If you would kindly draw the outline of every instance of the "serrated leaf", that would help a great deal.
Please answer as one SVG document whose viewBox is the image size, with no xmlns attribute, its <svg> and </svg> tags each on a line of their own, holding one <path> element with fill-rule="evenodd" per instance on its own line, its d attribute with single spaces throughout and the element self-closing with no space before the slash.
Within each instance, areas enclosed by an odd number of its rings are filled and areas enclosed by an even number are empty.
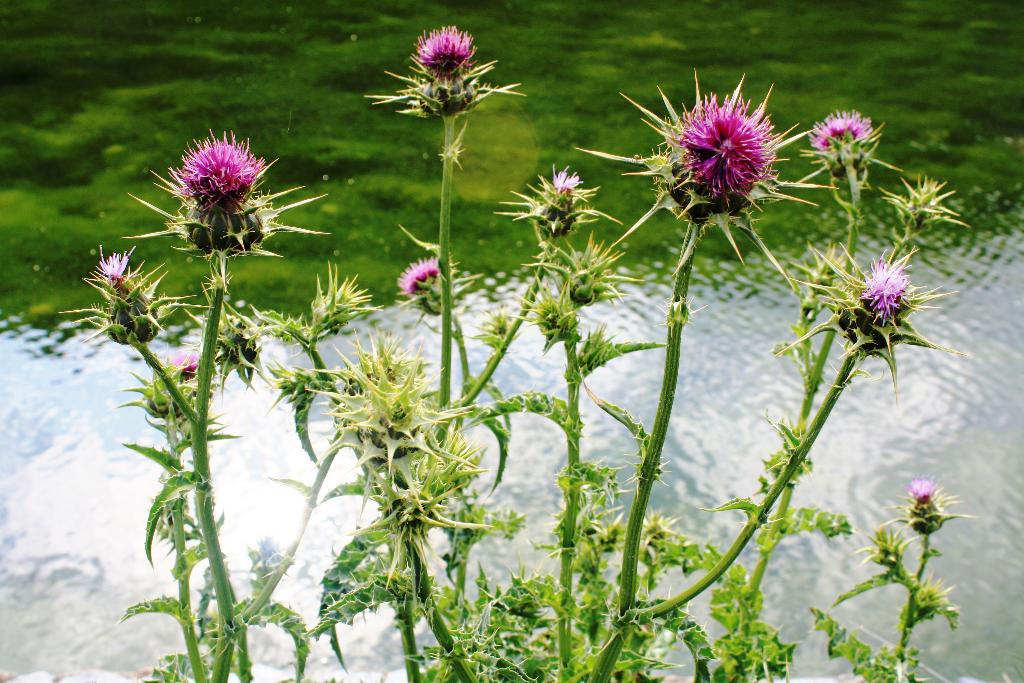
<svg viewBox="0 0 1024 683">
<path fill-rule="evenodd" d="M 150 509 L 147 521 L 145 543 L 145 551 L 147 559 L 152 563 L 152 545 L 158 522 L 167 505 L 178 498 L 183 493 L 195 487 L 195 475 L 191 472 L 182 472 L 169 477 L 166 481 L 163 488 L 156 496 Z"/>
<path fill-rule="evenodd" d="M 496 489 L 501 482 L 506 467 L 511 433 L 509 429 L 503 424 L 498 417 L 481 420 L 481 422 L 494 436 L 498 444 L 499 458 L 498 466 L 496 470 L 495 479 L 491 489 L 491 493 Z"/>
<path fill-rule="evenodd" d="M 132 443 L 123 443 L 124 446 L 144 456 L 162 467 L 171 474 L 173 474 L 181 470 L 181 464 L 179 459 L 174 455 L 165 451 L 153 447 Z"/>
<path fill-rule="evenodd" d="M 647 436 L 645 428 L 641 422 L 625 409 L 615 404 L 600 398 L 590 390 L 589 386 L 584 381 L 583 385 L 587 394 L 596 405 L 629 430 L 642 448 L 646 442 Z"/>
<path fill-rule="evenodd" d="M 249 620 L 248 624 L 258 626 L 274 625 L 286 632 L 292 639 L 295 647 L 296 669 L 296 676 L 295 681 L 302 681 L 310 649 L 306 626 L 300 615 L 290 608 L 280 603 L 274 602 L 268 604 Z M 244 608 L 244 602 L 240 607 Z"/>
<path fill-rule="evenodd" d="M 883 573 L 870 578 L 858 584 L 848 591 L 840 595 L 833 604 L 834 607 L 849 599 L 861 594 L 869 590 L 887 585 L 893 583 L 891 575 L 887 573 Z"/>
<path fill-rule="evenodd" d="M 270 477 L 271 480 L 284 485 L 298 492 L 304 497 L 308 497 L 310 493 L 310 487 L 306 484 L 300 481 L 292 479 L 284 478 Z"/>
<path fill-rule="evenodd" d="M 326 603 L 320 607 L 320 622 L 309 631 L 310 637 L 318 637 L 335 625 L 341 623 L 350 625 L 356 616 L 368 610 L 374 610 L 394 599 L 394 595 L 377 580 L 372 580 L 366 583 L 361 584 L 344 593 L 334 593 Z"/>
<path fill-rule="evenodd" d="M 334 498 L 349 495 L 363 496 L 365 489 L 365 482 L 361 479 L 357 479 L 356 481 L 343 483 L 338 485 L 323 496 L 320 502 L 322 503 Z"/>
<path fill-rule="evenodd" d="M 181 624 L 187 625 L 191 616 L 185 614 L 179 601 L 175 598 L 169 596 L 165 596 L 135 604 L 126 609 L 125 613 L 119 621 L 123 622 L 133 617 L 143 614 L 166 614 L 172 617 Z"/>
<path fill-rule="evenodd" d="M 715 508 L 702 508 L 703 511 L 710 512 L 719 512 L 733 510 L 743 510 L 749 518 L 759 513 L 759 506 L 749 498 L 735 498 Z"/>
</svg>

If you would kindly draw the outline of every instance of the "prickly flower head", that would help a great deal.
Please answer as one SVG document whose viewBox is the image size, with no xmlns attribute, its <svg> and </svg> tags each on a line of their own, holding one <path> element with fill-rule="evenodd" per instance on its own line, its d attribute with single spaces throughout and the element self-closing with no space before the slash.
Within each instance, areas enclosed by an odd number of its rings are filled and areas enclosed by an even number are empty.
<svg viewBox="0 0 1024 683">
<path fill-rule="evenodd" d="M 868 167 L 870 163 L 877 163 L 888 166 L 875 158 L 874 154 L 881 138 L 881 130 L 873 127 L 871 119 L 855 111 L 836 111 L 814 126 L 810 134 L 810 149 L 804 153 L 817 161 L 823 169 L 828 171 L 833 178 L 842 178 L 862 185 L 867 182 Z"/>
<path fill-rule="evenodd" d="M 903 513 L 903 521 L 916 532 L 923 535 L 928 535 L 940 529 L 945 522 L 956 517 L 947 513 L 947 509 L 957 501 L 953 497 L 945 495 L 941 487 L 931 477 L 918 477 L 911 480 L 906 487 L 907 496 L 906 503 L 900 508 Z"/>
<path fill-rule="evenodd" d="M 166 218 L 166 229 L 143 236 L 178 235 L 188 243 L 186 250 L 202 255 L 222 254 L 228 256 L 250 253 L 267 253 L 261 247 L 264 240 L 275 232 L 312 232 L 278 223 L 277 218 L 285 211 L 314 200 L 302 200 L 280 208 L 274 208 L 272 201 L 292 190 L 270 195 L 257 192 L 269 164 L 249 151 L 249 142 L 238 142 L 233 134 L 224 133 L 219 140 L 212 133 L 208 139 L 197 141 L 185 153 L 181 167 L 169 170 L 169 178 L 160 180 L 163 188 L 181 201 L 180 209 L 173 215 L 143 200 L 138 200 Z"/>
<path fill-rule="evenodd" d="M 225 132 L 220 140 L 211 133 L 208 138 L 194 143 L 183 156 L 181 167 L 170 170 L 170 177 L 176 184 L 177 194 L 183 198 L 192 201 L 200 210 L 207 211 L 215 207 L 236 212 L 254 188 L 267 166 L 264 159 L 256 157 L 250 150 L 248 140 L 240 142 L 236 140 L 234 133 Z"/>
<path fill-rule="evenodd" d="M 582 188 L 583 181 L 577 173 L 571 173 L 568 167 L 558 172 L 553 165 L 551 178 L 540 176 L 538 185 L 529 187 L 529 194 L 514 193 L 521 201 L 504 203 L 521 209 L 517 211 L 501 212 L 501 215 L 511 216 L 516 220 L 526 220 L 533 224 L 539 241 L 543 242 L 566 236 L 582 225 L 593 222 L 600 218 L 614 219 L 591 207 L 591 201 L 600 188 Z"/>
<path fill-rule="evenodd" d="M 810 145 L 817 150 L 825 151 L 832 147 L 839 147 L 845 143 L 860 142 L 868 139 L 874 131 L 870 119 L 855 111 L 836 111 L 814 126 L 810 134 Z"/>
<path fill-rule="evenodd" d="M 747 195 L 757 183 L 773 179 L 776 174 L 773 165 L 776 159 L 773 126 L 763 104 L 751 112 L 751 105 L 737 91 L 719 103 L 717 94 L 709 94 L 688 113 L 677 141 L 678 146 L 684 150 L 684 163 L 696 182 L 705 187 L 711 198 L 722 199 L 732 195 Z"/>
<path fill-rule="evenodd" d="M 449 79 L 459 72 L 472 67 L 472 58 L 476 51 L 473 42 L 473 36 L 467 32 L 461 31 L 456 26 L 449 26 L 444 28 L 423 33 L 417 41 L 416 52 L 413 57 L 416 62 L 436 77 L 443 79 Z"/>
<path fill-rule="evenodd" d="M 176 299 L 157 296 L 156 290 L 161 277 L 156 272 L 142 273 L 139 268 L 129 270 L 128 261 L 131 252 L 103 256 L 101 251 L 100 261 L 93 273 L 85 281 L 103 296 L 103 303 L 88 309 L 68 312 L 86 314 L 79 321 L 95 328 L 98 334 L 104 334 L 119 344 L 147 343 L 154 339 L 167 317 L 181 305 Z"/>
<path fill-rule="evenodd" d="M 409 301 L 414 303 L 426 313 L 439 315 L 441 311 L 441 293 L 440 289 L 441 273 L 438 259 L 433 257 L 411 263 L 402 273 L 398 279 L 398 285 L 399 293 Z"/>
<path fill-rule="evenodd" d="M 354 361 L 346 361 L 346 367 L 336 373 L 340 391 L 329 394 L 334 402 L 333 414 L 337 425 L 337 443 L 352 447 L 367 474 L 368 493 L 381 507 L 381 518 L 372 528 L 386 527 L 419 545 L 431 526 L 454 526 L 445 512 L 445 499 L 464 486 L 478 473 L 479 452 L 454 428 L 440 429 L 463 412 L 438 410 L 422 358 L 402 352 L 394 340 L 377 341 L 369 350 L 356 346 Z"/>
<path fill-rule="evenodd" d="M 660 210 L 669 210 L 679 219 L 696 224 L 702 233 L 713 226 L 719 227 L 738 255 L 739 250 L 732 233 L 734 229 L 744 234 L 785 274 L 753 228 L 751 210 L 764 202 L 796 199 L 783 192 L 788 188 L 811 188 L 816 186 L 780 180 L 776 166 L 779 150 L 800 137 L 776 133 L 767 110 L 767 98 L 755 107 L 742 96 L 742 80 L 733 92 L 724 98 L 715 94 L 701 95 L 698 87 L 693 108 L 679 110 L 660 92 L 666 113 L 658 114 L 630 100 L 644 115 L 646 123 L 659 134 L 661 145 L 648 157 L 619 155 L 592 151 L 596 156 L 621 162 L 634 167 L 633 175 L 651 176 L 656 194 L 654 205 L 629 228 L 619 241 L 625 239 Z"/>
<path fill-rule="evenodd" d="M 418 38 L 412 58 L 413 69 L 410 75 L 393 75 L 404 84 L 394 95 L 375 95 L 370 97 L 378 104 L 390 103 L 402 106 L 401 113 L 425 117 L 432 116 L 451 117 L 466 113 L 491 94 L 513 94 L 514 85 L 497 87 L 481 82 L 480 78 L 492 70 L 495 62 L 477 64 L 472 60 L 476 52 L 473 36 L 453 26 L 443 28 L 424 33 Z"/>
<path fill-rule="evenodd" d="M 923 291 L 913 286 L 906 272 L 912 252 L 896 260 L 891 253 L 875 261 L 869 272 L 862 271 L 848 254 L 844 264 L 824 255 L 820 255 L 836 275 L 831 284 L 804 283 L 818 293 L 827 309 L 831 312 L 831 317 L 804 334 L 799 341 L 829 329 L 835 330 L 845 341 L 847 354 L 875 355 L 885 359 L 896 383 L 896 367 L 893 353 L 896 345 L 905 344 L 950 351 L 931 342 L 918 333 L 909 318 L 929 302 L 943 296 L 934 290 Z"/>
</svg>

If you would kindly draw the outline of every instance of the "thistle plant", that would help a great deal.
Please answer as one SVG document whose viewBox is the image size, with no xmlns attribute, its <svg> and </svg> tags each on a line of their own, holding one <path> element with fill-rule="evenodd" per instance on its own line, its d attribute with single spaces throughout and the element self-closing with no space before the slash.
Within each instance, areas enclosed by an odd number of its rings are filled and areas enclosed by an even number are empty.
<svg viewBox="0 0 1024 683">
<path fill-rule="evenodd" d="M 452 318 L 453 300 L 452 296 L 453 282 L 451 248 L 451 201 L 455 166 L 461 153 L 465 126 L 456 134 L 456 119 L 467 114 L 483 100 L 495 94 L 517 94 L 514 89 L 518 84 L 494 87 L 479 80 L 494 69 L 495 61 L 478 65 L 473 61 L 476 51 L 473 36 L 452 26 L 420 35 L 412 59 L 412 73 L 406 76 L 392 74 L 404 84 L 395 95 L 370 96 L 378 104 L 394 104 L 404 107 L 399 112 L 422 117 L 440 117 L 443 125 L 444 139 L 441 155 L 442 163 L 442 177 L 439 228 L 436 254 L 440 273 L 441 356 L 440 403 L 446 407 L 451 401 L 453 323 Z"/>
<path fill-rule="evenodd" d="M 339 628 L 367 611 L 392 608 L 408 681 L 648 682 L 676 664 L 675 649 L 688 650 L 697 682 L 735 683 L 787 676 L 797 647 L 763 618 L 762 583 L 777 548 L 795 533 L 816 532 L 830 538 L 853 533 L 843 513 L 793 505 L 795 487 L 812 472 L 811 452 L 846 389 L 880 358 L 897 381 L 897 345 L 947 350 L 921 335 L 917 318 L 943 295 L 910 281 L 916 241 L 938 222 L 962 224 L 941 184 L 926 178 L 884 198 L 896 208 L 895 244 L 866 261 L 855 252 L 862 193 L 879 144 L 879 129 L 858 112 L 836 113 L 810 130 L 808 154 L 831 181 L 834 198 L 849 218 L 846 233 L 785 269 L 756 230 L 756 216 L 771 203 L 822 186 L 783 180 L 781 150 L 808 134 L 776 131 L 766 99 L 755 105 L 744 97 L 741 85 L 725 97 L 697 90 L 693 104 L 676 108 L 662 92 L 663 115 L 634 102 L 657 137 L 647 157 L 591 152 L 652 180 L 654 204 L 608 246 L 587 232 L 598 220 L 616 221 L 595 207 L 598 190 L 568 166 L 555 166 L 498 212 L 533 230 L 536 245 L 523 294 L 487 313 L 474 331 L 463 327 L 459 301 L 476 274 L 455 269 L 451 243 L 451 193 L 462 137 L 455 124 L 491 94 L 512 94 L 514 86 L 491 87 L 482 80 L 495 63 L 477 64 L 474 37 L 453 27 L 422 34 L 399 93 L 375 98 L 417 116 L 442 118 L 444 138 L 438 243 L 414 240 L 426 253 L 396 277 L 400 301 L 422 312 L 418 324 L 438 324 L 441 349 L 437 368 L 386 334 L 363 340 L 352 324 L 376 311 L 367 292 L 329 263 L 305 314 L 293 314 L 232 304 L 228 296 L 233 258 L 267 253 L 264 242 L 277 232 L 313 232 L 279 223 L 281 213 L 310 199 L 276 209 L 277 194 L 262 189 L 270 164 L 229 133 L 196 142 L 161 184 L 180 204 L 171 212 L 144 201 L 166 221 L 159 235 L 175 235 L 210 265 L 201 304 L 160 294 L 160 274 L 134 265 L 132 252 L 105 254 L 87 281 L 102 299 L 81 318 L 96 334 L 138 351 L 151 372 L 130 391 L 163 443 L 127 446 L 161 467 L 161 486 L 146 521 L 145 554 L 161 543 L 172 551 L 177 594 L 130 607 L 127 616 L 160 611 L 180 625 L 185 653 L 164 658 L 157 675 L 167 680 L 225 683 L 232 672 L 244 683 L 253 680 L 247 630 L 272 625 L 284 630 L 295 644 L 295 681 L 304 677 L 311 638 L 325 636 L 344 667 Z M 723 546 L 686 537 L 683 521 L 648 510 L 654 484 L 668 477 L 661 460 L 675 409 L 685 328 L 691 317 L 690 283 L 700 244 L 720 234 L 738 253 L 737 231 L 752 241 L 793 290 L 799 303 L 792 339 L 776 351 L 794 360 L 804 385 L 799 408 L 773 422 L 781 441 L 749 495 L 727 501 L 707 512 L 743 515 L 743 524 Z M 278 480 L 304 497 L 297 533 L 287 544 L 253 538 L 249 595 L 243 595 L 222 550 L 211 463 L 217 440 L 228 438 L 229 416 L 214 415 L 215 386 L 239 381 L 248 387 L 268 384 L 292 415 L 297 441 L 311 467 L 307 481 Z M 867 681 L 916 680 L 919 655 L 910 643 L 915 626 L 938 615 L 956 621 L 946 589 L 924 569 L 936 552 L 930 539 L 951 519 L 951 500 L 929 478 L 912 481 L 899 518 L 875 532 L 867 555 L 883 572 L 840 597 L 836 604 L 881 585 L 900 584 L 908 591 L 895 646 L 872 650 L 823 612 L 815 611 L 816 627 L 829 633 L 829 654 L 846 657 Z M 511 538 L 525 527 L 522 512 L 495 509 L 490 496 L 514 461 L 513 413 L 547 420 L 565 436 L 565 456 L 555 482 L 563 498 L 550 537 L 532 540 L 556 559 L 557 573 L 521 568 L 502 578 L 473 567 L 473 552 L 484 537 Z M 679 235 L 666 308 L 664 341 L 621 341 L 588 321 L 591 307 L 616 305 L 637 282 L 620 268 L 625 240 L 663 211 L 672 216 Z M 319 611 L 312 627 L 273 595 L 293 564 L 312 514 L 322 502 L 341 496 L 359 496 L 369 516 L 343 544 L 322 579 Z M 642 352 L 663 362 L 660 390 L 649 425 L 587 385 L 590 376 L 622 356 Z M 504 394 L 494 376 L 524 323 L 537 327 L 547 352 L 564 356 L 564 391 Z M 606 463 L 586 439 L 581 401 L 588 399 L 626 429 L 637 450 L 631 461 Z M 169 355 L 156 347 L 159 334 L 181 308 L 199 329 L 198 345 Z M 304 357 L 296 364 L 265 364 L 260 356 L 269 339 L 297 347 Z M 337 458 L 353 458 L 356 479 L 324 492 L 326 478 Z M 723 634 L 714 639 L 693 616 L 690 605 L 706 596 Z M 309 431 L 315 405 L 332 425 L 324 443 L 315 443 Z M 328 363 L 321 345 L 350 331 L 358 338 Z M 472 342 L 485 347 L 487 362 L 474 368 Z M 429 626 L 434 641 L 416 642 L 420 618 Z M 905 559 L 914 541 L 922 548 L 916 566 Z M 479 434 L 493 436 L 494 468 Z M 193 587 L 192 575 L 203 565 L 206 585 Z M 621 469 L 632 475 L 624 498 Z M 462 387 L 452 387 L 456 361 Z"/>
<path fill-rule="evenodd" d="M 951 590 L 925 571 L 929 560 L 942 554 L 933 546 L 932 538 L 946 522 L 959 516 L 947 512 L 956 499 L 944 494 L 932 478 L 918 477 L 908 483 L 906 500 L 899 508 L 902 514 L 898 520 L 881 525 L 870 538 L 870 545 L 862 550 L 870 562 L 881 568 L 881 572 L 855 586 L 838 597 L 832 607 L 866 592 L 889 585 L 903 586 L 908 596 L 899 614 L 897 627 L 898 639 L 895 646 L 885 645 L 875 649 L 844 628 L 830 614 L 812 607 L 816 629 L 828 635 L 828 655 L 834 658 L 841 657 L 849 660 L 855 674 L 862 676 L 867 683 L 902 681 L 909 683 L 928 680 L 917 672 L 920 664 L 918 651 L 909 644 L 914 628 L 923 622 L 939 617 L 945 618 L 951 629 L 957 628 L 959 611 L 949 598 Z M 915 540 L 920 549 L 915 567 L 906 557 Z M 908 539 L 906 531 L 912 532 L 912 537 Z"/>
</svg>

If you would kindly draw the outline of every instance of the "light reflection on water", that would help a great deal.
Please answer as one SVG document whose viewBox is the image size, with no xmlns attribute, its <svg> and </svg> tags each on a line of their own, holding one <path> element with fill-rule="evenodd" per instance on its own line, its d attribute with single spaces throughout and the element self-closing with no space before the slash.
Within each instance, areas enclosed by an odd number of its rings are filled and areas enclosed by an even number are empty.
<svg viewBox="0 0 1024 683">
<path fill-rule="evenodd" d="M 861 532 L 891 517 L 904 483 L 915 474 L 931 473 L 963 500 L 962 511 L 976 518 L 954 521 L 941 535 L 934 570 L 956 588 L 953 597 L 964 609 L 960 631 L 952 636 L 941 623 L 925 624 L 917 637 L 924 662 L 949 678 L 966 673 L 993 679 L 1021 665 L 1019 646 L 1024 634 L 1014 603 L 1024 585 L 1024 548 L 1014 540 L 1024 536 L 1021 399 L 1024 268 L 1017 231 L 925 251 L 912 273 L 916 283 L 947 283 L 962 291 L 919 319 L 924 334 L 967 353 L 967 357 L 900 348 L 900 400 L 878 362 L 868 366 L 878 381 L 858 381 L 843 397 L 814 451 L 815 471 L 797 492 L 795 505 L 815 504 L 847 513 Z M 129 670 L 153 663 L 159 655 L 178 648 L 178 634 L 168 619 L 145 617 L 117 624 L 125 605 L 172 591 L 168 559 L 158 552 L 152 569 L 142 554 L 144 519 L 158 482 L 156 467 L 118 444 L 155 438 L 138 409 L 118 409 L 130 371 L 143 371 L 120 347 L 63 344 L 58 357 L 33 353 L 40 343 L 10 334 L 0 338 L 0 420 L 6 441 L 0 471 L 0 643 L 3 667 L 11 670 L 103 668 Z M 666 445 L 666 477 L 654 491 L 653 508 L 680 518 L 685 531 L 725 541 L 739 527 L 738 517 L 697 511 L 735 496 L 753 494 L 763 458 L 778 445 L 768 419 L 790 411 L 800 392 L 793 370 L 770 352 L 787 335 L 792 299 L 756 258 L 753 265 L 716 264 L 713 277 L 698 276 L 693 287 L 694 305 L 703 306 L 684 333 L 684 359 L 675 414 Z M 246 391 L 232 382 L 216 403 L 230 431 L 247 438 L 216 443 L 213 461 L 219 508 L 225 515 L 225 550 L 239 582 L 248 566 L 247 549 L 266 536 L 286 544 L 300 512 L 300 497 L 267 477 L 312 478 L 311 466 L 297 444 L 287 409 L 270 410 L 274 397 L 266 390 Z M 560 498 L 552 480 L 564 457 L 562 435 L 540 419 L 516 416 L 509 469 L 493 503 L 531 513 L 526 531 L 515 542 L 487 541 L 475 556 L 489 572 L 548 561 L 528 544 L 550 530 Z M 853 553 L 865 543 L 859 537 L 831 542 L 806 535 L 785 541 L 766 580 L 766 617 L 782 624 L 787 638 L 807 637 L 811 605 L 822 607 L 872 571 Z M 357 498 L 343 498 L 321 506 L 278 597 L 314 620 L 322 571 L 356 525 L 370 520 Z M 664 265 L 633 272 L 644 280 L 631 300 L 593 310 L 588 322 L 605 324 L 622 339 L 660 339 L 661 303 L 668 294 Z M 592 390 L 651 420 L 660 373 L 660 351 L 620 358 L 587 381 Z M 530 389 L 561 391 L 561 353 L 542 355 L 540 335 L 528 329 L 496 377 L 506 393 Z M 385 612 L 341 631 L 347 657 L 355 669 L 397 669 L 400 647 Z M 601 458 L 629 470 L 633 463 L 631 441 L 618 425 L 585 401 L 585 458 Z M 898 593 L 887 589 L 849 602 L 835 611 L 845 623 L 891 638 Z M 398 331 L 413 345 L 434 352 L 434 336 L 408 312 L 391 308 L 380 313 L 368 327 Z M 824 640 L 816 633 L 799 650 L 797 672 L 820 673 L 843 670 L 824 656 Z M 288 662 L 289 644 L 275 634 L 258 634 L 254 647 L 282 666 Z M 327 486 L 354 477 L 354 459 L 349 454 L 336 464 Z M 471 329 L 491 303 L 478 295 L 464 324 Z M 298 362 L 289 350 L 269 344 L 265 360 Z M 331 657 L 323 642 L 314 651 L 313 672 Z M 471 362 L 479 368 L 486 351 L 475 347 Z M 321 416 L 314 423 L 321 439 L 329 425 Z"/>
</svg>

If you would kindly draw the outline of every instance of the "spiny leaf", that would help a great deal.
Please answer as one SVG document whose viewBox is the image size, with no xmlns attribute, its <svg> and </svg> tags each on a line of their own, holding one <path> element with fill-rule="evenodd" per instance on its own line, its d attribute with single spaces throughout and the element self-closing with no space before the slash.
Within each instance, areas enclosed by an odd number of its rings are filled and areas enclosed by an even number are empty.
<svg viewBox="0 0 1024 683">
<path fill-rule="evenodd" d="M 163 487 L 154 500 L 148 515 L 145 542 L 145 550 L 147 559 L 152 563 L 152 545 L 158 522 L 168 504 L 179 497 L 183 493 L 195 487 L 195 475 L 191 472 L 181 472 L 168 478 Z"/>
<path fill-rule="evenodd" d="M 270 477 L 271 480 L 284 485 L 296 491 L 305 497 L 308 497 L 310 492 L 310 487 L 304 483 L 293 479 Z"/>
<path fill-rule="evenodd" d="M 718 512 L 732 510 L 742 510 L 750 517 L 758 513 L 760 507 L 749 498 L 735 498 L 715 508 L 702 508 L 703 511 L 710 512 Z"/>
<path fill-rule="evenodd" d="M 141 614 L 166 614 L 172 617 L 180 623 L 184 625 L 188 625 L 192 615 L 187 615 L 177 599 L 169 596 L 162 597 L 138 603 L 127 608 L 120 621 L 122 622 Z"/>
<path fill-rule="evenodd" d="M 156 448 L 133 443 L 123 443 L 124 446 L 140 454 L 156 463 L 172 474 L 180 471 L 181 467 L 180 459 L 170 453 Z"/>
</svg>

